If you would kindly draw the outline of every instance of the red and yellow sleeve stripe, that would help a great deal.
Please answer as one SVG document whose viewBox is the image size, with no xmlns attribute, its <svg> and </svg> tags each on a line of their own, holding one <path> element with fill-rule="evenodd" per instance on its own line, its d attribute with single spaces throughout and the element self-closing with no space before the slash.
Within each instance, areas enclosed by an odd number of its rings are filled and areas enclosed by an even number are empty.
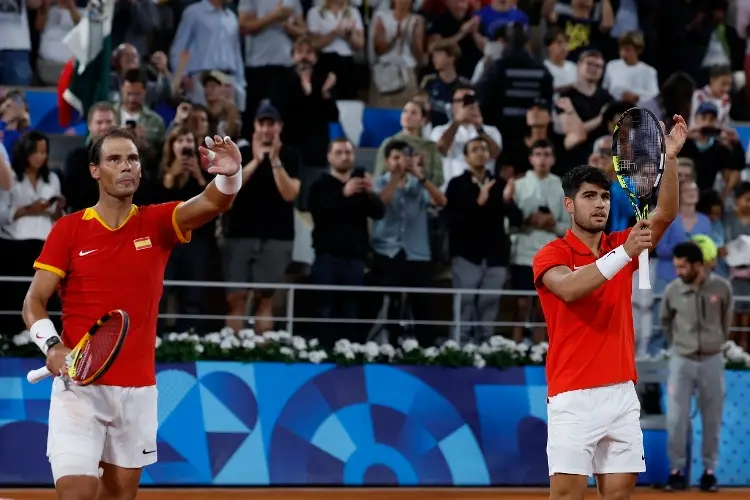
<svg viewBox="0 0 750 500">
<path fill-rule="evenodd" d="M 192 233 L 191 231 L 187 231 L 183 232 L 179 226 L 176 218 L 177 210 L 182 203 L 178 203 L 175 207 L 172 214 L 172 223 L 173 227 L 178 239 L 182 243 L 188 243 L 191 241 Z"/>
<path fill-rule="evenodd" d="M 61 278 L 65 278 L 66 272 L 57 267 L 42 263 L 36 260 L 33 265 L 34 269 L 47 271 L 57 275 Z"/>
</svg>

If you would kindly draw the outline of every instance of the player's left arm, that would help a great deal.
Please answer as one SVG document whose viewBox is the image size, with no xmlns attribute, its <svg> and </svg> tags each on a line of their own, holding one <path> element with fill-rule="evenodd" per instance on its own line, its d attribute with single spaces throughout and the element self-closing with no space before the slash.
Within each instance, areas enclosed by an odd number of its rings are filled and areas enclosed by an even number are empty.
<svg viewBox="0 0 750 500">
<path fill-rule="evenodd" d="M 222 138 L 216 135 L 213 140 L 207 136 L 205 140 L 206 146 L 199 147 L 202 163 L 208 166 L 207 172 L 217 175 L 208 185 L 203 192 L 175 208 L 174 222 L 183 234 L 198 228 L 209 222 L 228 209 L 232 204 L 242 185 L 242 161 L 241 154 L 235 143 L 228 137 Z"/>
<path fill-rule="evenodd" d="M 675 124 L 668 136 L 665 134 L 666 163 L 659 189 L 657 205 L 648 217 L 651 222 L 652 242 L 652 248 L 655 248 L 669 226 L 677 215 L 679 206 L 679 185 L 676 159 L 688 135 L 687 125 L 683 117 L 675 114 L 674 118 Z M 660 122 L 663 131 L 665 125 Z"/>
</svg>

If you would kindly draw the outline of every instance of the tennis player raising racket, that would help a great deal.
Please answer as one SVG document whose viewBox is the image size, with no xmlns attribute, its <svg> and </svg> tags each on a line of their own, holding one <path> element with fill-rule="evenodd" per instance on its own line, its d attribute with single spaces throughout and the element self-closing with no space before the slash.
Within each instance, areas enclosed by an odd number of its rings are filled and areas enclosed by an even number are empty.
<svg viewBox="0 0 750 500">
<path fill-rule="evenodd" d="M 142 467 L 157 462 L 157 391 L 155 385 L 155 344 L 159 299 L 162 294 L 164 270 L 174 244 L 189 242 L 193 230 L 207 223 L 229 208 L 241 186 L 241 154 L 229 138 L 206 138 L 206 147 L 200 147 L 202 162 L 215 177 L 201 194 L 187 201 L 137 207 L 131 203 L 141 177 L 141 160 L 132 133 L 123 129 L 113 129 L 94 142 L 89 149 L 90 174 L 99 184 L 99 200 L 95 206 L 63 217 L 53 227 L 35 264 L 36 271 L 24 304 L 23 315 L 33 340 L 47 356 L 46 367 L 54 374 L 66 373 L 66 356 L 99 318 L 110 311 L 122 308 L 129 317 L 129 331 L 109 370 L 93 385 L 68 384 L 61 376 L 54 380 L 51 394 L 47 451 L 58 496 L 62 500 L 99 500 L 132 499 L 136 497 Z M 59 337 L 46 311 L 47 300 L 59 288 L 63 307 L 63 334 Z"/>
<path fill-rule="evenodd" d="M 610 209 L 610 182 L 601 170 L 588 166 L 578 166 L 563 177 L 564 204 L 572 219 L 572 229 L 565 235 L 542 248 L 533 260 L 534 278 L 547 324 L 550 342 L 546 367 L 548 386 L 548 435 L 547 448 L 552 500 L 583 500 L 590 475 L 595 474 L 600 498 L 606 500 L 628 500 L 635 486 L 638 473 L 645 471 L 643 440 L 640 424 L 640 406 L 634 387 L 636 378 L 631 289 L 641 250 L 653 248 L 676 216 L 678 209 L 678 183 L 676 158 L 687 136 L 688 131 L 683 117 L 674 116 L 676 124 L 665 140 L 666 162 L 657 205 L 646 220 L 639 221 L 634 228 L 609 234 L 603 233 Z"/>
</svg>

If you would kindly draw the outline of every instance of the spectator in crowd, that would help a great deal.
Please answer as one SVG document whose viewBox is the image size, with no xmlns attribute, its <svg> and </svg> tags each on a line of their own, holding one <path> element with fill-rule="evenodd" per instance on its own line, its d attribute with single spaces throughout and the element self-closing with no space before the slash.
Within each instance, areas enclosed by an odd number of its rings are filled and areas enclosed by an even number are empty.
<svg viewBox="0 0 750 500">
<path fill-rule="evenodd" d="M 730 93 L 732 82 L 732 73 L 729 65 L 719 65 L 710 67 L 709 74 L 708 84 L 701 88 L 696 89 L 692 94 L 691 105 L 692 112 L 690 115 L 689 125 L 692 129 L 696 124 L 696 113 L 703 103 L 710 103 L 714 105 L 717 111 L 716 120 L 716 125 L 722 127 L 728 122 L 731 105 L 731 100 Z"/>
<path fill-rule="evenodd" d="M 502 25 L 495 29 L 491 38 L 488 38 L 483 51 L 483 58 L 478 61 L 471 78 L 471 84 L 475 85 L 480 82 L 487 68 L 495 61 L 503 57 L 503 53 L 507 44 L 507 39 L 506 34 L 508 25 Z"/>
<path fill-rule="evenodd" d="M 612 157 L 612 136 L 606 135 L 601 137 L 594 143 L 594 147 L 591 155 L 588 160 L 588 164 L 602 170 L 610 181 L 610 210 L 607 225 L 606 232 L 611 232 L 622 231 L 632 226 L 631 221 L 634 217 L 632 207 L 627 193 L 620 185 L 616 177 Z"/>
<path fill-rule="evenodd" d="M 699 202 L 696 208 L 698 212 L 705 214 L 711 220 L 711 232 L 709 235 L 717 248 L 717 260 L 713 269 L 714 272 L 723 277 L 728 277 L 729 273 L 725 258 L 727 253 L 724 223 L 725 213 L 724 202 L 718 192 L 714 190 L 709 190 L 701 193 Z"/>
<path fill-rule="evenodd" d="M 730 71 L 741 71 L 743 66 L 745 46 L 734 28 L 726 23 L 726 17 L 728 6 L 728 0 L 713 0 L 704 9 L 703 15 L 699 16 L 687 28 L 690 35 L 688 39 L 688 46 L 682 49 L 692 56 L 686 68 L 699 83 L 704 85 L 713 68 L 718 65 L 727 67 Z"/>
<path fill-rule="evenodd" d="M 133 0 L 126 2 L 114 2 L 114 16 L 112 22 L 111 40 L 114 46 L 124 43 L 130 44 L 141 54 L 149 54 L 149 41 L 159 25 L 160 18 L 156 2 L 149 0 Z"/>
<path fill-rule="evenodd" d="M 513 201 L 521 212 L 523 221 L 513 241 L 510 262 L 511 289 L 516 290 L 535 291 L 532 267 L 533 257 L 542 247 L 557 237 L 563 236 L 570 225 L 570 216 L 564 209 L 563 203 L 564 195 L 560 178 L 550 172 L 555 162 L 554 147 L 550 140 L 540 139 L 531 144 L 528 162 L 532 166 L 523 176 L 515 182 Z M 531 318 L 533 301 L 531 297 L 523 296 L 517 298 L 517 307 L 514 311 L 515 321 L 528 322 Z M 513 327 L 513 341 L 522 342 L 525 335 L 522 327 Z M 535 343 L 545 339 L 545 331 L 535 329 L 533 338 Z"/>
<path fill-rule="evenodd" d="M 65 200 L 61 193 L 60 181 L 57 175 L 49 170 L 47 163 L 49 146 L 49 142 L 46 136 L 36 131 L 26 133 L 15 143 L 11 162 L 11 166 L 14 174 L 8 196 L 4 198 L 5 204 L 0 207 L 0 252 L 3 257 L 0 261 L 0 276 L 31 276 L 33 272 L 33 265 L 55 220 L 61 216 L 65 207 Z M 29 285 L 22 283 L 3 284 L 6 294 L 3 304 L 11 310 L 19 311 Z M 15 328 L 22 324 L 14 317 L 6 326 L 12 324 Z"/>
<path fill-rule="evenodd" d="M 680 154 L 684 157 L 692 159 L 697 173 L 696 181 L 701 191 L 712 189 L 716 180 L 717 174 L 720 172 L 725 185 L 724 192 L 725 197 L 730 194 L 732 190 L 739 180 L 740 174 L 726 141 L 721 138 L 721 129 L 717 123 L 718 109 L 713 102 L 703 102 L 696 111 L 694 123 L 690 130 L 690 134 Z"/>
<path fill-rule="evenodd" d="M 729 267 L 729 275 L 735 296 L 750 296 L 750 257 L 746 251 L 747 245 L 737 245 L 737 240 L 742 237 L 747 238 L 750 234 L 750 182 L 741 182 L 736 188 L 734 193 L 735 203 L 734 210 L 725 213 L 725 240 L 729 249 L 736 245 L 736 250 L 726 258 L 732 257 Z M 737 302 L 735 325 L 747 329 L 750 325 L 750 301 Z M 747 351 L 750 346 L 748 341 L 750 336 L 746 330 L 737 334 L 735 339 L 738 345 Z"/>
<path fill-rule="evenodd" d="M 624 33 L 619 40 L 619 52 L 620 58 L 607 62 L 602 83 L 602 87 L 616 100 L 625 102 L 634 106 L 653 99 L 659 94 L 657 72 L 653 67 L 641 61 L 640 58 L 645 46 L 643 34 L 636 31 Z"/>
<path fill-rule="evenodd" d="M 643 102 L 640 106 L 652 111 L 657 118 L 665 123 L 666 130 L 670 130 L 673 125 L 672 117 L 676 115 L 685 116 L 691 116 L 693 110 L 691 102 L 695 86 L 695 82 L 687 73 L 681 72 L 675 72 L 668 77 L 663 83 L 658 96 L 650 101 Z"/>
<path fill-rule="evenodd" d="M 508 144 L 523 138 L 526 111 L 536 100 L 541 99 L 551 102 L 553 94 L 553 85 L 552 76 L 543 63 L 533 58 L 526 47 L 528 41 L 524 26 L 514 23 L 508 25 L 506 35 L 507 43 L 502 58 L 495 61 L 489 66 L 478 86 L 477 92 L 485 122 L 498 128 Z"/>
<path fill-rule="evenodd" d="M 30 120 L 28 105 L 22 92 L 18 90 L 7 92 L 0 100 L 0 137 L 5 148 L 8 152 L 12 153 L 14 144 L 21 136 L 25 132 L 29 130 Z"/>
<path fill-rule="evenodd" d="M 428 46 L 431 53 L 434 49 L 435 44 L 441 41 L 458 44 L 461 56 L 457 57 L 456 68 L 458 74 L 466 79 L 470 79 L 477 63 L 482 57 L 486 41 L 480 30 L 480 18 L 472 13 L 468 0 L 446 0 L 445 4 L 447 8 L 445 12 L 434 17 L 427 28 Z"/>
<path fill-rule="evenodd" d="M 294 202 L 300 192 L 299 169 L 299 152 L 281 142 L 282 124 L 278 110 L 269 103 L 263 102 L 256 112 L 251 152 L 243 151 L 243 156 L 252 158 L 243 169 L 243 185 L 232 207 L 223 217 L 225 241 L 224 255 L 225 261 L 225 278 L 233 282 L 280 283 L 292 258 L 294 235 Z M 254 291 L 254 330 L 260 332 L 271 330 L 274 325 L 272 304 L 273 290 L 264 289 Z M 229 316 L 244 316 L 246 312 L 248 293 L 247 289 L 230 289 L 227 294 Z M 234 318 L 227 321 L 227 326 L 237 331 L 243 327 L 243 320 Z"/>
<path fill-rule="evenodd" d="M 299 0 L 240 0 L 238 6 L 240 33 L 244 35 L 245 79 L 248 84 L 245 110 L 247 114 L 245 119 L 250 125 L 252 116 L 262 100 L 271 98 L 277 87 L 284 87 L 288 68 L 293 64 L 291 55 L 294 39 L 305 34 L 306 28 L 302 8 Z"/>
<path fill-rule="evenodd" d="M 165 131 L 165 125 L 162 118 L 145 104 L 147 81 L 144 73 L 138 69 L 127 71 L 121 86 L 121 102 L 115 106 L 115 116 L 117 125 L 132 129 L 136 137 L 147 145 L 151 151 L 159 151 L 163 143 Z"/>
<path fill-rule="evenodd" d="M 425 25 L 423 16 L 411 13 L 412 0 L 394 0 L 392 9 L 377 10 L 372 17 L 368 53 L 370 58 L 372 82 L 370 89 L 370 104 L 377 107 L 402 107 L 414 94 L 418 89 L 416 71 L 423 61 L 425 42 Z"/>
<path fill-rule="evenodd" d="M 187 120 L 187 125 L 194 137 L 202 137 L 214 135 L 215 130 L 211 130 L 210 116 L 208 110 L 205 106 L 192 103 L 189 107 L 189 112 Z"/>
<path fill-rule="evenodd" d="M 702 491 L 717 491 L 715 471 L 717 467 L 723 406 L 725 396 L 723 346 L 729 335 L 733 308 L 732 290 L 728 282 L 705 269 L 702 250 L 692 241 L 686 241 L 674 247 L 673 260 L 679 279 L 674 279 L 665 290 L 660 310 L 660 320 L 663 333 L 672 348 L 669 366 L 667 416 L 668 452 L 671 468 L 666 488 L 675 491 L 687 490 L 688 484 L 684 474 L 687 463 L 687 445 L 690 429 L 692 396 L 697 393 L 702 422 L 702 454 L 704 471 L 699 483 Z"/>
<path fill-rule="evenodd" d="M 384 155 L 388 171 L 374 178 L 374 189 L 385 207 L 384 218 L 374 221 L 372 231 L 372 244 L 374 256 L 371 272 L 376 285 L 391 287 L 430 287 L 432 283 L 430 271 L 431 257 L 428 227 L 428 211 L 431 206 L 443 206 L 447 200 L 438 187 L 426 177 L 420 164 L 422 158 L 406 141 L 396 138 L 386 143 Z M 431 296 L 415 293 L 407 296 L 413 317 L 417 321 L 430 320 Z M 404 320 L 404 305 L 400 293 L 389 294 L 388 320 Z M 418 324 L 415 333 L 421 344 L 426 345 L 430 343 L 428 332 L 433 328 Z M 397 326 L 389 325 L 388 331 L 396 337 L 400 336 Z"/>
<path fill-rule="evenodd" d="M 15 0 L 3 2 L 0 12 L 0 85 L 17 86 L 29 86 L 32 81 L 31 48 L 32 50 L 30 29 L 26 10 L 35 10 L 44 4 L 43 0 Z"/>
<path fill-rule="evenodd" d="M 210 180 L 210 176 L 200 167 L 196 139 L 185 126 L 172 129 L 166 138 L 159 175 L 160 188 L 159 193 L 159 201 L 164 202 L 188 200 L 202 192 Z M 207 271 L 211 248 L 215 245 L 215 224 L 209 223 L 193 231 L 190 243 L 176 246 L 170 255 L 165 274 L 165 280 L 180 280 L 203 281 L 207 279 Z M 177 312 L 181 315 L 197 315 L 201 313 L 201 288 L 196 286 L 186 287 L 165 288 L 162 298 L 160 309 L 165 312 L 170 292 L 174 292 L 177 300 Z M 173 326 L 175 331 L 182 332 L 193 329 L 202 330 L 201 323 L 194 318 L 177 318 Z"/>
<path fill-rule="evenodd" d="M 566 130 L 566 122 L 571 116 L 576 117 L 581 121 L 587 134 L 586 139 L 575 147 L 567 151 L 564 160 L 567 165 L 573 165 L 585 163 L 593 148 L 594 141 L 601 136 L 607 134 L 606 125 L 603 121 L 604 113 L 608 105 L 612 103 L 612 98 L 606 91 L 599 87 L 604 65 L 603 55 L 599 52 L 592 50 L 581 53 L 578 63 L 578 78 L 572 89 L 560 93 L 560 98 L 569 98 L 573 108 L 557 106 L 562 108 L 558 113 L 556 127 L 557 132 Z"/>
<path fill-rule="evenodd" d="M 232 81 L 229 76 L 215 70 L 203 74 L 201 81 L 204 91 L 204 96 L 209 117 L 209 131 L 214 135 L 235 137 L 239 134 L 241 126 L 240 114 L 234 101 Z"/>
<path fill-rule="evenodd" d="M 475 136 L 464 144 L 464 152 L 468 169 L 450 180 L 446 191 L 447 203 L 443 212 L 448 226 L 453 288 L 464 289 L 501 290 L 505 284 L 509 259 L 509 244 L 505 228 L 506 220 L 511 224 L 517 226 L 521 224 L 522 214 L 513 202 L 514 191 L 512 178 L 509 182 L 495 175 L 485 166 L 489 163 L 492 147 L 490 141 L 482 136 Z M 472 322 L 490 323 L 497 319 L 499 299 L 496 295 L 477 295 L 463 294 L 461 301 L 461 336 L 463 341 L 473 340 L 483 340 L 493 335 L 494 326 L 487 324 L 473 327 Z"/>
<path fill-rule="evenodd" d="M 202 74 L 216 70 L 229 76 L 233 87 L 235 104 L 240 111 L 244 110 L 246 83 L 240 45 L 240 29 L 237 17 L 223 0 L 202 0 L 187 7 L 183 13 L 170 52 L 170 57 L 176 81 L 181 82 L 191 102 L 206 105 L 204 93 L 201 83 Z M 187 77 L 186 81 L 182 81 L 183 77 Z"/>
<path fill-rule="evenodd" d="M 85 144 L 69 152 L 65 160 L 63 170 L 63 182 L 62 191 L 67 201 L 67 205 L 72 213 L 93 206 L 97 203 L 99 194 L 98 184 L 91 176 L 89 165 L 89 145 L 116 125 L 116 110 L 111 103 L 104 101 L 95 104 L 89 109 L 87 123 L 89 134 Z"/>
<path fill-rule="evenodd" d="M 472 84 L 468 79 L 458 74 L 456 68 L 456 61 L 461 58 L 462 53 L 458 44 L 449 40 L 438 40 L 431 45 L 431 61 L 435 72 L 424 77 L 420 85 L 421 90 L 429 96 L 431 112 L 430 117 L 430 122 L 433 127 L 444 125 L 452 120 L 452 100 L 456 90 L 462 87 L 468 87 Z"/>
<path fill-rule="evenodd" d="M 695 163 L 689 158 L 681 157 L 677 157 L 678 180 L 680 183 L 690 181 L 696 181 Z"/>
<path fill-rule="evenodd" d="M 189 123 L 189 119 L 193 106 L 191 102 L 187 100 L 183 100 L 176 106 L 175 115 L 168 127 L 167 134 L 171 133 L 172 129 L 182 127 L 190 127 Z M 209 133 L 199 137 L 204 137 Z M 208 117 L 206 113 L 206 117 L 208 122 Z M 206 131 L 208 131 L 208 127 L 206 127 Z"/>
<path fill-rule="evenodd" d="M 326 165 L 326 154 L 329 137 L 329 123 L 337 122 L 339 118 L 334 92 L 337 80 L 334 73 L 327 72 L 317 64 L 317 56 L 310 38 L 302 36 L 295 41 L 292 54 L 294 66 L 288 69 L 285 77 L 272 100 L 279 108 L 284 124 L 282 135 L 283 141 L 298 150 L 305 166 L 320 167 Z"/>
<path fill-rule="evenodd" d="M 415 154 L 419 155 L 421 167 L 425 177 L 437 186 L 442 186 L 444 182 L 442 158 L 434 142 L 423 138 L 422 130 L 426 123 L 428 117 L 423 107 L 416 100 L 411 100 L 404 107 L 401 113 L 401 121 L 402 131 L 384 140 L 379 149 L 376 157 L 375 170 L 376 175 L 384 174 L 387 170 L 386 150 L 389 144 L 395 139 L 406 142 Z"/>
<path fill-rule="evenodd" d="M 497 128 L 490 125 L 485 126 L 475 93 L 471 88 L 456 88 L 453 95 L 452 110 L 453 120 L 447 124 L 436 127 L 432 130 L 431 140 L 435 142 L 439 151 L 443 156 L 443 177 L 445 186 L 453 178 L 463 173 L 467 167 L 467 157 L 465 151 L 465 145 L 471 140 L 477 137 L 482 137 L 489 148 L 488 162 L 486 166 L 490 172 L 495 173 L 495 161 L 500 155 L 502 148 L 502 138 Z"/>
<path fill-rule="evenodd" d="M 430 139 L 433 126 L 431 121 L 432 111 L 432 106 L 429 94 L 425 90 L 421 90 L 413 96 L 412 100 L 423 108 L 427 119 L 427 121 L 422 130 L 422 137 L 426 139 Z"/>
<path fill-rule="evenodd" d="M 365 259 L 369 246 L 368 219 L 378 220 L 384 217 L 385 207 L 379 196 L 375 195 L 373 180 L 361 170 L 354 170 L 354 147 L 348 139 L 339 138 L 331 141 L 328 154 L 330 171 L 317 179 L 310 189 L 309 206 L 314 223 L 312 238 L 316 255 L 309 278 L 312 284 L 364 286 Z M 358 304 L 357 295 L 351 292 L 336 293 L 316 292 L 318 318 L 337 318 L 352 319 L 357 318 Z M 333 335 L 329 326 L 321 331 L 321 342 L 332 345 L 342 332 Z"/>
<path fill-rule="evenodd" d="M 11 167 L 9 154 L 2 143 L 0 143 L 0 206 L 5 206 L 7 200 L 3 200 L 2 197 L 9 194 L 8 192 L 12 185 L 13 172 Z"/>
<path fill-rule="evenodd" d="M 528 28 L 529 22 L 529 18 L 526 13 L 517 6 L 518 0 L 491 0 L 489 4 L 478 10 L 476 14 L 480 20 L 480 31 L 485 38 L 493 39 L 496 29 L 509 23 L 516 23 L 524 27 L 524 29 Z"/>
<path fill-rule="evenodd" d="M 570 0 L 568 9 L 559 11 L 555 10 L 551 12 L 548 18 L 549 24 L 557 26 L 565 32 L 569 41 L 569 61 L 580 61 L 582 54 L 592 51 L 600 52 L 606 49 L 606 34 L 612 27 L 614 23 L 614 15 L 609 0 L 602 0 L 601 19 L 597 20 L 594 14 L 594 0 Z"/>
<path fill-rule="evenodd" d="M 555 144 L 551 135 L 551 115 L 549 110 L 550 104 L 542 99 L 537 99 L 525 113 L 526 117 L 525 123 L 526 135 L 523 140 L 508 144 L 503 151 L 499 161 L 501 166 L 499 174 L 505 179 L 523 175 L 532 168 L 530 163 L 532 146 L 539 141 L 549 141 L 555 150 Z M 555 164 L 553 154 L 553 166 Z"/>
<path fill-rule="evenodd" d="M 72 53 L 63 40 L 85 14 L 85 2 L 80 0 L 61 0 L 57 4 L 53 4 L 45 2 L 37 9 L 34 21 L 36 27 L 40 33 L 39 52 L 36 67 L 40 82 L 47 86 L 56 86 L 65 63 L 72 57 Z"/>
<path fill-rule="evenodd" d="M 129 43 L 123 43 L 114 50 L 112 57 L 113 70 L 110 75 L 109 90 L 109 100 L 115 103 L 121 102 L 120 92 L 125 80 L 126 75 L 133 70 L 139 70 L 141 66 L 141 57 L 137 49 Z M 146 96 L 145 101 L 146 105 L 152 108 L 163 103 L 170 103 L 172 96 L 172 76 L 169 70 L 167 57 L 164 52 L 158 51 L 151 56 L 151 63 L 156 75 L 156 81 L 146 81 Z"/>
<path fill-rule="evenodd" d="M 568 48 L 569 42 L 568 37 L 564 30 L 556 26 L 552 26 L 545 32 L 544 39 L 544 44 L 547 50 L 547 58 L 543 61 L 553 78 L 553 88 L 556 94 L 568 90 L 573 86 L 577 79 L 577 69 L 575 63 L 567 60 L 569 52 Z"/>
<path fill-rule="evenodd" d="M 315 48 L 320 51 L 318 64 L 325 73 L 333 73 L 336 77 L 336 92 L 339 99 L 355 99 L 357 94 L 356 69 L 353 55 L 364 47 L 364 26 L 359 10 L 349 5 L 348 0 L 324 0 L 321 6 L 314 6 L 307 14 L 307 28 L 312 38 Z"/>
</svg>

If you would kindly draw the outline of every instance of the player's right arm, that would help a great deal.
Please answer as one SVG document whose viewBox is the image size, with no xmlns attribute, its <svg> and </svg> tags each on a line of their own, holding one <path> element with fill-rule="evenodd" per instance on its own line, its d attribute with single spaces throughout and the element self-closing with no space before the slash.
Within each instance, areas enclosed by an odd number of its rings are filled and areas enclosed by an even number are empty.
<svg viewBox="0 0 750 500">
<path fill-rule="evenodd" d="M 47 357 L 47 367 L 52 373 L 57 374 L 66 366 L 65 357 L 69 351 L 61 342 L 49 348 L 50 344 L 54 343 L 55 339 L 60 340 L 54 325 L 49 318 L 47 311 L 47 304 L 49 299 L 56 291 L 68 268 L 74 236 L 72 225 L 76 219 L 68 215 L 59 220 L 52 228 L 46 240 L 40 256 L 33 264 L 36 271 L 23 303 L 22 315 L 33 341 Z"/>
<path fill-rule="evenodd" d="M 571 302 L 587 296 L 600 287 L 624 268 L 630 264 L 634 256 L 638 256 L 641 250 L 651 248 L 651 234 L 648 228 L 650 224 L 648 220 L 638 221 L 635 227 L 631 230 L 625 243 L 604 255 L 593 263 L 573 269 L 570 255 L 564 248 L 556 245 L 547 245 L 534 257 L 533 266 L 535 283 L 541 282 L 545 287 L 565 302 Z"/>
</svg>

